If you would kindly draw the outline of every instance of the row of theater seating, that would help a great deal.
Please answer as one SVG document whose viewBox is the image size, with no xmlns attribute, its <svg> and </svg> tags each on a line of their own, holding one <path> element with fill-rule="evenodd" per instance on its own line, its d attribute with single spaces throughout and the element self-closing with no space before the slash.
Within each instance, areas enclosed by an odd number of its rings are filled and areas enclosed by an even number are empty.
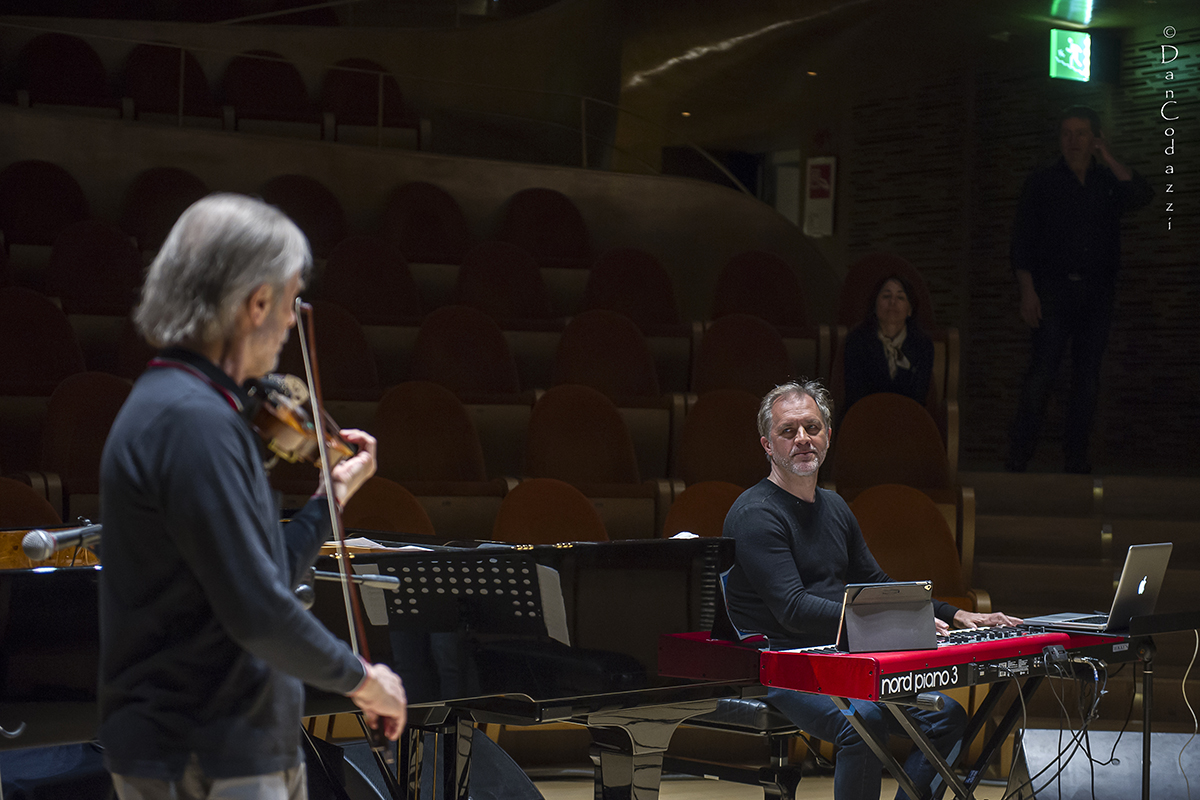
<svg viewBox="0 0 1200 800">
<path fill-rule="evenodd" d="M 741 390 L 716 390 L 672 407 L 617 408 L 604 394 L 581 384 L 558 385 L 527 404 L 464 404 L 452 391 L 429 381 L 410 381 L 391 388 L 377 403 L 329 404 L 329 410 L 353 412 L 357 418 L 339 423 L 364 428 L 380 439 L 379 475 L 403 485 L 423 500 L 439 534 L 457 539 L 485 537 L 499 502 L 519 479 L 545 477 L 566 481 L 594 500 L 613 538 L 645 538 L 660 530 L 673 498 L 687 486 L 716 480 L 747 488 L 768 473 L 756 428 L 757 396 Z M 828 482 L 848 497 L 879 482 L 901 482 L 923 490 L 943 507 L 947 520 L 963 535 L 963 497 L 937 428 L 919 404 L 898 395 L 883 394 L 866 397 L 848 412 L 838 434 L 838 448 L 826 471 Z M 68 377 L 48 400 L 43 427 L 32 436 L 6 430 L 6 442 L 25 440 L 23 451 L 41 454 L 36 463 L 24 465 L 23 480 L 37 487 L 65 516 L 97 518 L 100 453 L 110 425 L 130 389 L 129 381 L 93 371 Z M 295 506 L 314 490 L 317 475 L 308 464 L 279 464 L 272 472 L 272 484 Z M 23 413 L 30 417 L 28 398 L 0 398 L 7 410 L 0 418 L 7 428 Z M 644 471 L 646 460 L 660 465 L 654 473 Z"/>
<path fill-rule="evenodd" d="M 985 593 L 969 590 L 952 535 L 936 506 L 921 491 L 899 484 L 882 484 L 863 491 L 850 503 L 872 551 L 893 577 L 902 580 L 933 580 L 937 596 L 964 607 L 978 609 L 988 602 Z M 565 541 L 608 541 L 610 537 L 604 521 L 591 500 L 572 484 L 552 478 L 531 478 L 516 485 L 500 500 L 482 532 L 483 537 L 515 544 L 547 544 Z M 380 476 L 372 477 L 346 506 L 342 519 L 348 529 L 370 536 L 371 532 L 397 533 L 412 536 L 439 536 L 433 521 L 418 498 L 398 482 Z M 743 488 L 725 481 L 706 481 L 689 486 L 675 497 L 657 534 L 666 537 L 687 534 L 708 537 L 721 535 L 724 517 Z M 57 511 L 28 485 L 10 478 L 0 478 L 0 528 L 54 527 L 63 524 Z M 46 562 L 32 562 L 19 550 L 20 532 L 0 535 L 0 568 L 22 568 L 48 564 L 63 565 L 96 563 L 93 557 L 65 550 Z"/>
<path fill-rule="evenodd" d="M 362 324 L 406 324 L 445 300 L 479 305 L 507 326 L 553 327 L 554 317 L 589 308 L 611 308 L 627 314 L 647 335 L 677 333 L 682 321 L 671 275 L 654 256 L 630 247 L 594 256 L 587 226 L 571 199 L 551 189 L 531 188 L 517 192 L 505 203 L 499 224 L 488 241 L 475 243 L 458 202 L 433 184 L 417 182 L 400 185 L 384 204 L 376 232 L 352 235 L 338 197 L 317 181 L 301 175 L 283 175 L 260 187 L 263 198 L 284 210 L 304 230 L 321 262 L 315 292 L 347 307 Z M 94 220 L 87 222 L 88 202 L 71 174 L 48 162 L 24 160 L 0 171 L 0 228 L 7 252 L 17 245 L 50 246 L 45 288 L 71 313 L 125 313 L 133 301 L 140 274 L 137 254 L 117 229 Z M 778 256 L 753 250 L 731 258 L 717 277 L 709 319 L 733 313 L 751 313 L 764 319 L 786 336 L 811 336 L 816 328 L 796 269 Z M 138 175 L 126 190 L 119 226 L 145 257 L 155 252 L 181 211 L 209 190 L 199 178 L 177 168 L 151 168 Z M 943 343 L 949 334 L 936 323 L 927 287 L 916 268 L 900 257 L 872 253 L 849 267 L 833 324 L 851 327 L 863 319 L 879 277 L 901 273 L 914 285 L 917 322 Z M 584 281 L 563 279 L 557 268 L 589 268 Z"/>
<path fill-rule="evenodd" d="M 489 315 L 472 306 L 448 305 L 428 315 L 417 328 L 364 328 L 347 312 L 335 304 L 313 301 L 318 360 L 323 366 L 323 389 L 328 400 L 350 404 L 378 402 L 384 386 L 411 379 L 437 382 L 469 403 L 528 407 L 535 392 L 553 386 L 575 383 L 593 387 L 629 413 L 657 413 L 666 418 L 694 396 L 721 389 L 738 389 L 756 396 L 795 376 L 823 376 L 822 366 L 829 363 L 827 338 L 785 340 L 774 327 L 751 315 L 733 313 L 692 329 L 692 337 L 646 337 L 631 320 L 614 310 L 594 309 L 572 317 L 560 331 L 503 331 Z M 52 302 L 28 289 L 0 288 L 0 367 L 0 396 L 33 397 L 49 395 L 62 379 L 90 367 L 131 379 L 140 374 L 153 351 L 137 336 L 128 317 L 65 316 Z M 935 410 L 951 460 L 957 449 L 954 404 L 931 394 L 926 407 Z M 280 372 L 304 374 L 298 337 L 292 337 L 281 353 Z M 838 408 L 841 383 L 835 376 L 829 382 Z M 842 338 L 838 336 L 835 363 L 839 363 Z M 78 340 L 88 342 L 86 358 Z"/>
<path fill-rule="evenodd" d="M 59 32 L 41 34 L 26 42 L 6 70 L 5 99 L 22 107 L 63 108 L 132 120 L 160 120 L 191 125 L 333 140 L 364 144 L 394 144 L 422 147 L 422 122 L 405 98 L 393 74 L 375 61 L 357 57 L 343 59 L 325 68 L 318 99 L 312 98 L 297 67 L 277 52 L 257 49 L 227 56 L 220 79 L 211 81 L 194 54 L 177 45 L 161 42 L 130 42 L 119 74 L 110 77 L 95 49 L 82 37 Z"/>
<path fill-rule="evenodd" d="M 458 264 L 477 241 L 458 202 L 448 192 L 428 182 L 414 181 L 398 185 L 381 206 L 377 222 L 371 231 L 352 230 L 341 200 L 321 182 L 303 174 L 278 175 L 256 189 L 259 196 L 284 211 L 306 234 L 317 260 L 327 259 L 335 245 L 355 233 L 372 233 L 393 244 L 407 262 Z M 90 204 L 75 176 L 61 166 L 40 159 L 11 162 L 0 173 L 0 228 L 7 249 L 13 245 L 50 246 L 65 228 L 90 217 Z M 542 267 L 588 268 L 594 259 L 590 233 L 577 206 L 561 192 L 533 186 L 517 192 L 503 203 L 499 223 L 488 237 L 522 247 Z M 153 167 L 138 173 L 122 191 L 120 218 L 114 221 L 143 254 L 153 255 L 177 218 L 192 202 L 222 187 L 212 187 L 190 171 L 175 167 Z"/>
</svg>

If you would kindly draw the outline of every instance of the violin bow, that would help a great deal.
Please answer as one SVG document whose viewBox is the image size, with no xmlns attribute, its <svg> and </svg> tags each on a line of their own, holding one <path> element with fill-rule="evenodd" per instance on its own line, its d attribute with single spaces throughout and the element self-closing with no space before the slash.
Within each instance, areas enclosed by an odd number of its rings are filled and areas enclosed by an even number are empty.
<svg viewBox="0 0 1200 800">
<path fill-rule="evenodd" d="M 297 319 L 304 321 L 304 329 L 300 331 L 299 340 L 313 412 L 318 444 L 319 466 L 334 536 L 349 633 L 349 643 L 354 654 L 365 661 L 370 661 L 360 597 L 357 586 L 350 578 L 349 554 L 345 544 L 345 532 L 341 513 L 334 493 L 324 432 L 325 415 L 315 352 L 315 337 L 312 306 L 297 296 L 294 307 Z M 394 762 L 381 730 L 371 730 L 360 717 L 369 742 L 382 771 L 392 779 L 389 768 Z M 313 341 L 313 349 L 309 349 L 309 341 Z"/>
</svg>

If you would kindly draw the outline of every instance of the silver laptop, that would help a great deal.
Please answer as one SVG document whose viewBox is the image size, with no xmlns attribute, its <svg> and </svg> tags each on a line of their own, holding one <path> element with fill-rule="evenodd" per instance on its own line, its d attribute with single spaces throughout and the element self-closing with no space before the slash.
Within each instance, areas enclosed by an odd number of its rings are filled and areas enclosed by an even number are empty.
<svg viewBox="0 0 1200 800">
<path fill-rule="evenodd" d="M 1107 632 L 1127 632 L 1132 617 L 1151 614 L 1155 607 L 1172 549 L 1172 543 L 1130 545 L 1111 608 L 1107 615 L 1096 612 L 1091 614 L 1063 613 L 1025 618 L 1025 624 L 1086 631 Z"/>
</svg>

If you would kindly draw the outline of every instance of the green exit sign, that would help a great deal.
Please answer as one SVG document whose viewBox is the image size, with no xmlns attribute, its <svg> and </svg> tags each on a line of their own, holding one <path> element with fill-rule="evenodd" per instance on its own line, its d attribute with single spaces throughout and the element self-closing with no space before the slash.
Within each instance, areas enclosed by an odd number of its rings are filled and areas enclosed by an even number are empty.
<svg viewBox="0 0 1200 800">
<path fill-rule="evenodd" d="M 1091 38 L 1089 34 L 1079 31 L 1056 29 L 1051 29 L 1050 38 L 1049 77 L 1087 82 L 1090 78 L 1091 68 Z"/>
</svg>

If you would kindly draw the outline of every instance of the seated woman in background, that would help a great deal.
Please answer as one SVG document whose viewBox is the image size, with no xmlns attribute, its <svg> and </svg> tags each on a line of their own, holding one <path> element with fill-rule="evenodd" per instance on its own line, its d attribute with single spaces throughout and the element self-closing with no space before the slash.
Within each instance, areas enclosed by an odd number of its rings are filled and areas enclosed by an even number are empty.
<svg viewBox="0 0 1200 800">
<path fill-rule="evenodd" d="M 896 274 L 882 280 L 873 296 L 874 300 L 863 322 L 848 334 L 844 350 L 844 377 L 845 395 L 842 414 L 865 395 L 883 392 L 897 393 L 910 397 L 924 407 L 930 385 L 934 351 L 932 341 L 920 328 L 913 317 L 915 297 L 907 280 Z"/>
</svg>

